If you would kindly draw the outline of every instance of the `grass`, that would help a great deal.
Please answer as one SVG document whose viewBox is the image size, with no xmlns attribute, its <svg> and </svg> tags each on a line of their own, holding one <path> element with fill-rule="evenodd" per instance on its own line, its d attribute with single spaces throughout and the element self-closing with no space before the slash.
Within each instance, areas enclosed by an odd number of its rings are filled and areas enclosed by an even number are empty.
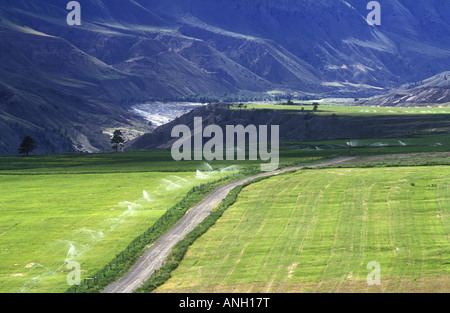
<svg viewBox="0 0 450 313">
<path fill-rule="evenodd" d="M 418 132 L 410 136 L 391 138 L 378 138 L 356 139 L 345 139 L 314 141 L 290 142 L 282 143 L 282 149 L 305 150 L 322 150 L 322 152 L 333 150 L 337 152 L 345 153 L 348 149 L 348 143 L 350 143 L 356 155 L 362 156 L 392 154 L 401 154 L 427 152 L 448 152 L 450 149 L 450 133 L 446 131 L 444 132 Z"/>
<path fill-rule="evenodd" d="M 377 167 L 420 166 L 450 165 L 450 152 L 445 153 L 420 153 L 400 154 L 384 155 L 374 156 L 360 157 L 355 159 L 351 161 L 346 162 L 340 165 L 340 167 Z"/>
<path fill-rule="evenodd" d="M 423 115 L 446 114 L 450 114 L 450 106 L 439 106 L 435 105 L 428 107 L 379 107 L 357 106 L 348 106 L 338 105 L 330 103 L 318 105 L 318 111 L 314 114 L 325 115 L 330 115 L 334 114 L 339 115 L 363 117 L 366 116 L 372 116 L 387 115 L 391 116 L 406 115 Z M 312 103 L 298 103 L 294 105 L 281 105 L 259 104 L 246 104 L 246 109 L 249 110 L 253 109 L 274 110 L 286 110 L 301 111 L 303 107 L 306 112 L 312 112 L 313 108 Z M 234 105 L 231 109 L 239 109 L 238 105 Z"/>
<path fill-rule="evenodd" d="M 205 165 L 203 161 L 186 161 L 176 162 L 172 159 L 170 150 L 157 150 L 146 152 L 137 152 L 94 154 L 71 154 L 49 155 L 35 155 L 28 158 L 13 156 L 6 156 L 0 157 L 0 175 L 34 175 L 67 174 L 128 173 L 157 172 L 177 172 L 201 170 L 209 170 L 209 167 Z M 290 164 L 304 160 L 304 158 L 316 159 L 326 156 L 333 156 L 339 154 L 334 152 L 321 154 L 306 151 L 299 153 L 299 151 L 293 154 L 292 151 L 280 151 L 280 160 L 281 164 Z M 260 165 L 260 161 L 214 161 L 208 162 L 216 171 L 233 165 L 243 168 L 255 167 Z"/>
<path fill-rule="evenodd" d="M 151 277 L 146 281 L 144 285 L 134 292 L 139 293 L 147 293 L 153 291 L 159 286 L 163 284 L 171 277 L 171 273 L 178 265 L 182 260 L 190 245 L 194 243 L 196 239 L 203 235 L 222 215 L 230 205 L 232 205 L 236 200 L 241 190 L 245 187 L 255 182 L 255 180 L 244 184 L 233 189 L 217 208 L 214 209 L 209 216 L 184 238 L 178 242 L 167 257 L 162 267 L 155 271 Z M 258 181 L 266 178 L 259 178 Z"/>
<path fill-rule="evenodd" d="M 233 162 L 210 162 L 216 173 L 207 172 L 208 168 L 203 162 L 176 162 L 171 160 L 169 151 L 154 151 L 111 154 L 74 154 L 25 157 L 0 157 L 0 187 L 2 191 L 0 198 L 0 292 L 65 292 L 68 288 L 66 277 L 68 272 L 64 265 L 68 259 L 81 263 L 82 278 L 90 277 L 115 259 L 118 254 L 125 250 L 134 239 L 156 224 L 168 210 L 184 198 L 193 187 L 230 175 L 235 172 L 221 172 L 217 170 L 237 163 Z M 308 163 L 321 160 L 323 156 L 316 156 L 309 153 L 301 155 L 287 155 L 282 161 L 289 163 Z M 242 169 L 258 166 L 257 162 L 240 162 Z M 208 178 L 196 176 L 197 169 L 201 170 Z M 150 202 L 144 198 L 144 190 L 149 194 Z"/>
<path fill-rule="evenodd" d="M 280 105 L 258 104 L 246 104 L 243 109 L 248 110 L 287 110 L 289 115 L 299 115 L 324 116 L 323 124 L 330 123 L 329 119 L 334 114 L 336 119 L 351 119 L 367 118 L 367 123 L 390 129 L 391 127 L 393 136 L 389 137 L 385 136 L 360 139 L 356 138 L 347 138 L 317 141 L 281 142 L 281 148 L 285 150 L 333 150 L 337 153 L 345 154 L 348 149 L 347 143 L 351 142 L 353 150 L 360 156 L 391 154 L 431 152 L 445 152 L 450 151 L 450 107 L 406 107 L 372 107 L 348 106 L 325 104 L 320 105 L 317 112 L 313 112 L 313 106 L 309 103 L 304 105 Z M 239 105 L 233 105 L 231 110 L 240 110 Z M 355 137 L 358 137 L 358 131 L 355 130 Z M 303 107 L 306 113 L 300 112 Z M 365 137 L 362 131 L 360 137 Z"/>
<path fill-rule="evenodd" d="M 133 240 L 161 217 L 167 209 L 176 204 L 192 187 L 206 181 L 197 179 L 194 172 L 177 172 L 178 179 L 173 179 L 169 173 L 148 173 L 35 175 L 31 176 L 24 175 L 0 177 L 2 190 L 0 201 L 0 209 L 2 216 L 0 224 L 0 259 L 0 290 L 4 292 L 17 292 L 23 287 L 29 287 L 28 291 L 64 291 L 67 287 L 63 274 L 48 277 L 61 267 L 67 258 L 80 262 L 84 275 L 88 276 L 100 265 L 111 260 Z M 152 201 L 145 201 L 142 190 L 147 190 Z M 164 179 L 175 181 L 179 188 L 167 183 Z M 130 211 L 128 206 L 132 203 L 137 203 Z M 43 280 L 35 284 L 29 284 L 34 280 Z M 74 258 L 69 255 L 72 247 Z"/>
<path fill-rule="evenodd" d="M 90 277 L 100 272 L 141 235 L 162 220 L 167 211 L 178 204 L 193 187 L 232 173 L 217 171 L 234 164 L 240 169 L 249 171 L 259 166 L 259 162 L 241 161 L 230 162 L 222 161 L 209 162 L 211 167 L 218 173 L 205 180 L 196 175 L 197 168 L 207 174 L 208 166 L 199 161 L 176 162 L 172 160 L 169 150 L 146 152 L 132 152 L 112 154 L 70 154 L 23 157 L 10 156 L 0 157 L 0 268 L 0 292 L 62 292 L 67 290 L 66 276 L 68 272 L 64 265 L 67 259 L 81 262 L 82 278 Z M 448 151 L 449 142 L 448 129 L 418 132 L 408 137 L 358 140 L 352 149 L 367 162 L 360 166 L 398 166 L 406 162 L 399 162 L 396 154 L 424 152 L 429 154 L 418 154 L 409 160 L 409 165 L 449 165 L 449 158 L 430 154 Z M 280 167 L 315 163 L 324 160 L 348 155 L 346 144 L 349 139 L 323 141 L 282 143 Z M 271 206 L 290 204 L 283 197 L 288 186 L 275 184 L 264 189 L 259 196 L 265 201 L 254 204 L 256 209 L 274 201 Z M 359 115 L 354 109 L 333 107 L 339 111 L 321 112 L 317 114 L 327 114 L 334 112 Z M 300 211 L 288 212 L 289 216 L 302 212 L 303 219 L 311 217 L 304 206 Z M 327 180 L 323 177 L 314 183 L 320 188 Z M 318 282 L 302 282 L 304 287 L 310 284 L 313 290 Z M 143 190 L 148 192 L 152 200 L 145 202 Z M 252 216 L 247 216 L 239 225 L 245 225 Z M 322 195 L 309 201 L 325 201 Z M 420 180 L 414 180 L 415 187 L 420 187 Z M 311 197 L 315 197 L 315 190 L 305 189 L 311 192 Z M 311 183 L 302 187 L 312 188 L 315 184 Z M 294 270 L 299 265 L 287 264 Z M 254 187 L 250 186 L 245 189 L 244 194 Z M 218 246 L 222 245 L 219 239 L 215 239 Z M 380 154 L 389 156 L 376 159 Z M 367 175 L 364 179 L 370 181 L 371 177 Z M 384 143 L 380 147 L 373 143 Z M 351 188 L 349 177 L 347 188 Z M 370 172 L 376 177 L 378 172 Z M 448 167 L 439 167 L 448 171 Z M 327 106 L 320 106 L 323 111 Z"/>
<path fill-rule="evenodd" d="M 449 219 L 450 197 L 450 169 L 447 165 L 430 167 L 356 168 L 309 170 L 267 179 L 247 187 L 241 192 L 236 203 L 230 207 L 210 230 L 193 244 L 169 281 L 158 288 L 155 292 L 450 292 L 450 226 Z M 373 260 L 381 264 L 381 286 L 368 286 L 366 279 L 369 272 L 366 265 Z"/>
</svg>

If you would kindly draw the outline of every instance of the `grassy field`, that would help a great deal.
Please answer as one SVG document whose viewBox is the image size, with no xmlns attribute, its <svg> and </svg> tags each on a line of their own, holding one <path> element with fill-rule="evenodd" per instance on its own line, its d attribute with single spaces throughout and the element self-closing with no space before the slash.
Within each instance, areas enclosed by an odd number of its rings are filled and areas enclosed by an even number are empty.
<svg viewBox="0 0 450 313">
<path fill-rule="evenodd" d="M 214 161 L 209 164 L 200 161 L 174 162 L 168 150 L 146 152 L 132 152 L 112 154 L 70 154 L 23 157 L 10 156 L 0 157 L 0 292 L 64 292 L 68 289 L 66 262 L 74 260 L 81 264 L 82 278 L 89 277 L 109 264 L 136 238 L 153 225 L 194 187 L 241 171 L 259 167 L 259 162 L 241 161 Z M 308 205 L 297 202 L 291 208 L 289 202 L 298 195 L 285 193 L 294 187 L 273 179 L 270 186 L 262 182 L 247 188 L 240 199 L 252 191 L 259 197 L 259 202 L 244 203 L 246 215 L 233 227 L 245 227 L 244 231 L 258 233 L 265 230 L 269 245 L 280 236 L 301 236 L 303 228 L 289 230 L 297 222 L 288 218 L 301 214 L 301 227 L 320 220 L 309 204 L 331 202 L 326 206 L 318 206 L 316 210 L 338 210 L 339 216 L 348 217 L 347 205 L 356 215 L 356 208 L 349 204 L 362 205 L 351 196 L 359 195 L 359 186 L 369 197 L 361 207 L 369 211 L 368 203 L 374 199 L 377 206 L 369 210 L 385 209 L 383 188 L 372 190 L 373 185 L 391 182 L 387 171 L 381 177 L 376 170 L 336 169 L 340 175 L 329 174 L 316 176 L 306 171 L 292 176 L 302 190 L 302 199 L 308 199 Z M 355 154 L 367 161 L 367 166 L 430 165 L 441 165 L 441 167 L 429 167 L 429 177 L 424 167 L 416 181 L 412 168 L 403 168 L 409 175 L 406 179 L 415 180 L 416 186 L 410 192 L 420 192 L 420 180 L 439 178 L 437 185 L 421 195 L 431 204 L 434 190 L 445 202 L 440 215 L 445 222 L 445 209 L 448 205 L 448 167 L 444 166 L 450 164 L 449 148 L 450 144 L 448 130 L 421 131 L 407 138 L 391 138 L 354 140 L 348 139 L 311 142 L 290 142 L 281 144 L 280 167 L 318 163 L 323 160 L 349 155 L 347 142 L 351 141 Z M 255 275 L 247 274 L 249 282 L 240 283 L 237 277 L 222 272 L 212 274 L 205 286 L 212 287 L 224 277 L 231 282 L 217 286 L 226 290 L 247 290 L 290 290 L 276 284 L 282 280 L 282 284 L 294 283 L 294 288 L 304 288 L 310 282 L 312 290 L 321 290 L 317 285 L 317 279 L 324 277 L 328 279 L 328 274 L 314 274 L 304 282 L 294 268 L 304 266 L 297 261 L 284 265 L 289 258 L 296 260 L 292 254 L 296 247 L 291 245 L 287 255 L 281 254 L 280 265 L 274 265 L 278 250 L 271 247 L 275 254 L 260 256 L 275 267 L 276 275 L 282 275 L 283 266 L 293 266 L 292 276 L 299 280 L 284 280 L 269 271 L 265 279 L 253 281 Z M 235 230 L 228 233 L 219 232 L 211 243 L 227 249 L 228 238 L 233 239 L 229 244 L 240 244 L 234 238 Z M 277 222 L 278 206 L 288 215 L 280 218 L 287 223 L 281 231 L 273 228 L 264 230 L 264 226 Z M 202 290 L 199 286 L 185 286 L 177 281 L 175 289 L 172 280 L 160 290 Z M 216 260 L 249 266 L 239 258 L 232 262 L 227 254 L 218 256 Z M 342 201 L 339 192 L 344 192 L 346 206 L 334 208 L 330 203 Z M 322 224 L 311 224 L 314 229 L 320 229 L 330 223 L 339 223 L 332 219 L 333 215 Z M 239 245 L 230 247 L 230 255 L 244 250 Z M 401 160 L 397 154 L 416 153 L 413 157 Z M 336 109 L 337 114 L 347 114 L 355 108 Z M 193 283 L 205 284 L 199 276 L 192 276 Z M 405 200 L 411 211 L 417 199 Z M 328 184 L 330 178 L 346 188 Z M 328 241 L 326 249 L 332 251 L 334 242 Z M 393 155 L 380 162 L 378 155 Z M 252 222 L 253 214 L 264 214 Z M 213 259 L 203 261 L 214 267 Z M 200 259 L 196 259 L 193 269 L 197 269 Z M 402 231 L 401 227 L 389 231 L 392 233 Z M 323 257 L 334 261 L 334 254 Z M 322 257 L 316 256 L 318 262 L 325 262 Z M 180 271 L 191 266 L 182 264 Z M 449 108 L 430 108 L 430 110 L 443 110 Z M 340 177 L 347 180 L 340 182 L 335 180 Z M 373 241 L 359 243 L 360 247 Z M 411 236 L 407 228 L 404 236 Z M 259 219 L 265 222 L 253 225 Z M 348 164 L 342 166 L 353 167 L 358 165 Z M 180 281 L 192 280 L 187 276 Z M 274 281 L 270 288 L 265 284 Z M 316 249 L 309 245 L 304 249 Z M 325 284 L 324 290 L 332 288 Z M 228 221 L 225 217 L 219 224 Z M 399 226 L 404 220 L 397 220 Z M 242 234 L 243 238 L 252 234 Z M 292 244 L 302 246 L 302 242 Z M 324 234 L 332 230 L 323 230 Z"/>
<path fill-rule="evenodd" d="M 316 116 L 327 116 L 334 115 L 338 118 L 348 118 L 353 119 L 368 118 L 367 123 L 379 123 L 380 127 L 392 127 L 392 125 L 405 125 L 406 130 L 402 133 L 393 131 L 394 135 L 359 139 L 349 138 L 326 140 L 281 142 L 281 150 L 333 150 L 337 153 L 347 153 L 349 143 L 357 156 L 415 153 L 438 152 L 450 152 L 450 106 L 410 107 L 376 107 L 346 106 L 329 103 L 319 105 L 318 110 L 313 112 L 312 102 L 295 104 L 293 105 L 259 104 L 246 104 L 240 108 L 237 104 L 231 107 L 232 110 L 285 110 L 292 114 L 312 114 Z M 433 119 L 439 120 L 439 128 L 433 126 Z M 301 113 L 302 108 L 305 109 L 305 113 Z M 323 122 L 328 123 L 328 119 Z"/>
<path fill-rule="evenodd" d="M 236 203 L 230 207 L 213 227 L 193 244 L 169 281 L 157 289 L 156 292 L 450 292 L 450 166 L 424 167 L 346 168 L 307 170 L 268 179 L 246 187 L 240 194 Z M 373 260 L 381 265 L 381 286 L 369 286 L 367 282 L 369 271 L 366 266 Z"/>
<path fill-rule="evenodd" d="M 213 162 L 209 165 L 202 162 L 174 162 L 167 151 L 109 154 L 76 154 L 23 157 L 0 157 L 0 164 L 0 252 L 0 292 L 64 292 L 68 287 L 66 280 L 67 273 L 66 261 L 80 262 L 83 278 L 89 277 L 99 269 L 105 266 L 127 247 L 130 242 L 149 228 L 170 208 L 177 203 L 195 186 L 230 175 L 246 167 L 257 166 L 258 162 L 238 162 L 236 167 L 231 167 L 235 162 Z M 322 158 L 308 153 L 301 156 L 288 154 L 282 161 L 294 163 L 314 163 Z"/>
<path fill-rule="evenodd" d="M 286 142 L 282 144 L 282 148 L 287 149 L 297 149 L 334 150 L 347 150 L 349 144 L 360 155 L 400 153 L 427 152 L 446 152 L 450 150 L 450 132 L 444 132 L 440 133 L 418 133 L 414 135 L 406 137 L 388 138 L 349 139 L 314 141 L 290 142 Z"/>
<path fill-rule="evenodd" d="M 445 114 L 450 114 L 450 105 L 442 106 L 418 107 L 377 107 L 355 106 L 346 106 L 329 103 L 321 104 L 319 102 L 318 110 L 315 114 L 328 115 L 333 114 L 351 116 L 366 116 L 389 115 L 414 115 Z M 313 110 L 312 102 L 307 103 L 297 103 L 294 105 L 249 104 L 245 104 L 245 108 L 249 110 L 252 109 L 279 110 L 288 110 L 301 111 L 303 107 L 306 112 L 309 112 Z M 234 105 L 231 109 L 239 109 L 238 105 Z"/>
<path fill-rule="evenodd" d="M 0 221 L 0 292 L 33 291 L 66 291 L 65 275 L 61 271 L 66 259 L 80 262 L 84 277 L 112 259 L 116 254 L 124 249 L 130 241 L 145 231 L 169 208 L 177 203 L 194 186 L 228 174 L 218 174 L 205 179 L 199 179 L 194 172 L 178 172 L 174 173 L 154 172 L 142 173 L 53 174 L 31 175 L 0 175 L 0 185 L 3 193 L 0 199 L 0 211 L 2 217 Z"/>
</svg>

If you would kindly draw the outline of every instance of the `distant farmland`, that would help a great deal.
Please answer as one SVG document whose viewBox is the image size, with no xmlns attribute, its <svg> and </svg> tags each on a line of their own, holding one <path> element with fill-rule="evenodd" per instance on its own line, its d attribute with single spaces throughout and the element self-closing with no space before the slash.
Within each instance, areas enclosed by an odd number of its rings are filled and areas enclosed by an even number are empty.
<svg viewBox="0 0 450 313">
<path fill-rule="evenodd" d="M 450 104 L 442 105 L 434 105 L 426 107 L 386 107 L 364 106 L 348 106 L 338 105 L 331 103 L 321 103 L 317 102 L 318 106 L 317 114 L 323 114 L 321 115 L 332 114 L 362 116 L 385 115 L 405 115 L 438 114 L 450 114 Z M 306 103 L 296 103 L 293 105 L 284 105 L 276 104 L 272 105 L 268 104 L 246 104 L 243 106 L 247 109 L 272 110 L 288 110 L 301 111 L 302 107 L 306 112 L 312 111 L 314 107 L 313 102 Z M 231 109 L 239 109 L 239 105 L 234 105 Z"/>
</svg>

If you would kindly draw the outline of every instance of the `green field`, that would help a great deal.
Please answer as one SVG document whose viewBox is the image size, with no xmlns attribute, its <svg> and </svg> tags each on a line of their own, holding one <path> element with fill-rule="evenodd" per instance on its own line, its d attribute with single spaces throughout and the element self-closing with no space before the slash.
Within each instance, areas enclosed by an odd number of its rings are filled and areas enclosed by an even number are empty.
<svg viewBox="0 0 450 313">
<path fill-rule="evenodd" d="M 434 167 L 346 168 L 307 170 L 268 179 L 246 187 L 240 194 L 236 203 L 230 207 L 211 229 L 191 246 L 183 260 L 167 282 L 155 292 L 450 292 L 450 166 L 434 166 Z M 367 282 L 367 264 L 374 261 L 381 265 L 381 286 L 369 286 Z"/>
<path fill-rule="evenodd" d="M 446 114 L 450 114 L 450 105 L 441 106 L 435 105 L 428 107 L 380 107 L 358 106 L 347 106 L 330 103 L 319 103 L 317 114 L 326 115 L 334 114 L 352 116 L 360 116 L 395 115 L 413 115 Z M 245 104 L 245 109 L 252 110 L 250 109 L 271 110 L 288 110 L 301 111 L 303 107 L 306 112 L 309 112 L 313 110 L 312 102 L 306 103 L 296 103 L 295 105 L 265 104 Z M 238 105 L 234 105 L 231 109 L 239 109 Z"/>
<path fill-rule="evenodd" d="M 0 221 L 0 292 L 37 291 L 42 292 L 53 291 L 65 291 L 68 287 L 65 281 L 65 275 L 61 271 L 66 260 L 71 260 L 80 262 L 83 276 L 87 277 L 97 269 L 110 261 L 136 237 L 145 231 L 171 207 L 177 203 L 194 186 L 227 174 L 218 174 L 206 179 L 199 179 L 194 172 L 179 172 L 173 173 L 156 172 L 140 173 L 55 174 L 29 175 L 0 175 L 0 185 L 2 189 L 0 200 L 0 210 L 2 217 Z M 148 198 L 143 197 L 146 190 Z"/>
<path fill-rule="evenodd" d="M 228 176 L 248 167 L 257 166 L 257 162 L 237 162 L 234 168 L 234 162 L 211 162 L 211 167 L 203 162 L 176 162 L 171 159 L 169 151 L 154 151 L 111 154 L 76 154 L 23 157 L 0 157 L 0 215 L 0 292 L 65 292 L 68 288 L 66 281 L 67 273 L 66 261 L 80 262 L 83 278 L 90 277 L 110 262 L 136 238 L 149 228 L 170 208 L 179 202 L 193 187 Z M 314 157 L 309 154 L 301 156 L 286 155 L 282 162 L 295 163 L 308 163 L 320 160 L 322 156 Z"/>
<path fill-rule="evenodd" d="M 238 201 L 208 233 L 197 241 L 171 280 L 157 291 L 355 291 L 365 287 L 366 263 L 376 260 L 382 264 L 384 281 L 393 281 L 381 287 L 383 291 L 426 290 L 449 290 L 436 287 L 436 281 L 448 286 L 449 226 L 448 222 L 449 192 L 450 138 L 448 129 L 419 129 L 416 133 L 400 138 L 347 139 L 281 143 L 280 167 L 312 164 L 350 154 L 347 142 L 352 142 L 353 152 L 359 157 L 356 163 L 343 164 L 342 168 L 301 172 L 263 181 L 245 188 Z M 165 223 L 164 214 L 182 200 L 194 187 L 226 177 L 231 181 L 236 173 L 250 175 L 259 169 L 259 161 L 214 161 L 207 164 L 201 161 L 174 162 L 168 150 L 97 154 L 68 154 L 28 157 L 4 156 L 0 158 L 0 292 L 64 292 L 68 290 L 66 262 L 74 261 L 80 262 L 83 279 L 101 273 L 109 280 L 107 267 L 115 261 L 114 275 L 131 265 L 133 258 L 123 260 L 123 254 L 137 238 L 159 222 Z M 317 114 L 362 115 L 356 109 L 331 106 L 331 110 Z M 202 190 L 188 203 L 193 204 L 206 196 Z M 447 108 L 429 108 L 439 113 L 447 114 Z"/>
</svg>

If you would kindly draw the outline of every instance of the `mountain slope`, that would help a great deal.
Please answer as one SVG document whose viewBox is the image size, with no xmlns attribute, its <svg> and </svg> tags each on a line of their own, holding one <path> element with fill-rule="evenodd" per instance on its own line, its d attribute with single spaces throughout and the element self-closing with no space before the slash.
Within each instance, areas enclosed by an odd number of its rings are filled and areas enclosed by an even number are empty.
<svg viewBox="0 0 450 313">
<path fill-rule="evenodd" d="M 440 104 L 443 105 L 450 105 L 450 72 L 445 72 L 416 83 L 407 84 L 386 95 L 378 96 L 358 102 L 362 105 L 379 106 L 424 106 Z"/>
<path fill-rule="evenodd" d="M 15 153 L 22 136 L 30 135 L 40 140 L 38 153 L 50 153 L 72 151 L 83 151 L 92 152 L 108 150 L 108 136 L 102 133 L 109 128 L 115 127 L 145 131 L 151 130 L 148 126 L 134 118 L 117 104 L 120 100 L 147 96 L 133 83 L 134 78 L 123 74 L 81 51 L 63 39 L 20 32 L 13 33 L 0 33 L 1 62 L 0 71 L 0 108 L 2 125 L 3 145 L 0 145 L 0 153 Z"/>
<path fill-rule="evenodd" d="M 314 0 L 301 1 L 289 0 L 276 1 L 270 0 L 250 1 L 228 0 L 193 0 L 189 1 L 177 0 L 162 1 L 154 0 L 141 0 L 145 6 L 151 6 L 159 15 L 167 15 L 186 24 L 192 24 L 196 21 L 201 21 L 208 26 L 247 36 L 268 39 L 278 44 L 314 68 L 315 74 L 325 82 L 351 83 L 364 84 L 381 87 L 389 87 L 408 82 L 421 80 L 449 69 L 450 27 L 447 18 L 450 8 L 448 3 L 440 0 L 431 0 L 419 3 L 403 0 L 386 0 L 382 2 L 382 25 L 377 27 L 369 26 L 365 19 L 369 11 L 365 8 L 368 2 L 356 0 L 351 1 L 335 0 L 320 1 Z M 218 44 L 215 39 L 209 37 L 211 44 Z M 189 36 L 200 36 L 194 32 L 188 32 Z"/>
<path fill-rule="evenodd" d="M 0 4 L 0 125 L 4 136 L 0 143 L 0 153 L 15 153 L 22 137 L 28 134 L 39 139 L 40 153 L 72 151 L 109 151 L 108 137 L 114 127 L 124 129 L 130 138 L 149 130 L 149 126 L 128 112 L 130 105 L 153 99 L 179 99 L 185 97 L 258 94 L 268 98 L 268 92 L 277 91 L 302 95 L 343 96 L 363 97 L 380 94 L 400 85 L 422 80 L 450 69 L 450 25 L 447 17 L 450 12 L 449 1 L 433 0 L 417 3 L 406 0 L 386 0 L 382 2 L 382 26 L 369 26 L 365 20 L 367 14 L 366 1 L 350 0 L 258 0 L 252 1 L 230 0 L 88 0 L 82 2 L 82 26 L 67 26 L 66 0 L 3 0 Z M 445 96 L 438 94 L 430 96 L 435 101 Z"/>
</svg>

